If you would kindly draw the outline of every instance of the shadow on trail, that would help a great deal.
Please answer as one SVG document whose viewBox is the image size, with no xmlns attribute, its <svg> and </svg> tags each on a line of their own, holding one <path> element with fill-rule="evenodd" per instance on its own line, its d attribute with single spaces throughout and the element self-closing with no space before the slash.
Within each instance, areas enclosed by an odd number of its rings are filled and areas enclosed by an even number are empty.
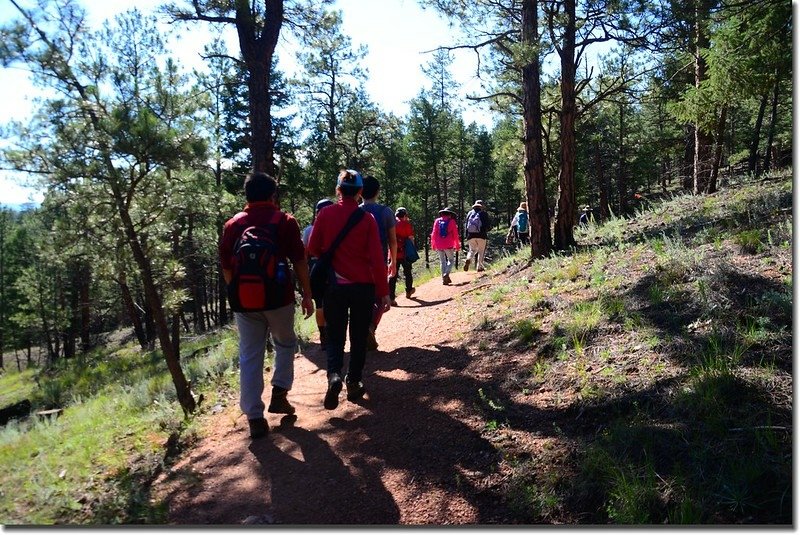
<svg viewBox="0 0 800 535">
<path fill-rule="evenodd" d="M 408 305 L 402 308 L 408 308 L 410 309 L 424 307 L 434 306 L 448 302 L 452 300 L 452 298 L 449 298 L 437 300 L 433 300 L 429 301 L 418 297 L 411 298 L 411 300 L 415 302 L 417 306 L 412 305 Z"/>
<path fill-rule="evenodd" d="M 507 521 L 508 517 L 500 497 L 477 484 L 492 473 L 500 460 L 498 451 L 492 444 L 464 422 L 473 412 L 472 401 L 482 384 L 460 373 L 470 362 L 470 356 L 458 348 L 439 346 L 432 348 L 405 347 L 391 352 L 369 351 L 364 372 L 366 397 L 355 403 L 367 411 L 348 417 L 353 402 L 346 401 L 343 391 L 339 408 L 329 412 L 330 424 L 340 435 L 335 456 L 320 454 L 315 459 L 326 464 L 320 471 L 338 474 L 341 470 L 341 459 L 349 459 L 351 472 L 358 472 L 360 484 L 372 487 L 382 473 L 393 481 L 392 487 L 402 493 L 404 502 L 420 500 L 420 506 L 404 513 L 412 515 L 403 522 L 427 524 L 460 524 L 472 522 L 492 523 Z M 382 503 L 371 506 L 385 512 L 372 516 L 361 506 L 362 516 L 352 519 L 359 523 L 380 522 L 397 523 L 397 513 L 389 513 Z M 457 517 L 463 508 L 447 509 L 453 505 L 446 497 L 453 493 L 471 505 L 475 516 L 468 518 Z M 330 495 L 345 511 L 354 500 L 361 500 L 357 494 Z M 313 350 L 304 355 L 317 366 L 325 367 L 325 352 Z M 401 380 L 378 372 L 402 370 L 407 373 Z M 349 487 L 351 479 L 342 475 L 345 487 Z"/>
<path fill-rule="evenodd" d="M 392 497 L 381 482 L 379 466 L 365 462 L 354 462 L 355 468 L 352 472 L 338 455 L 317 431 L 311 431 L 294 425 L 295 418 L 284 417 L 280 426 L 273 429 L 267 440 L 252 441 L 249 448 L 261 467 L 261 479 L 269 482 L 270 494 L 270 511 L 276 521 L 285 524 L 396 524 L 399 520 L 399 510 Z"/>
</svg>

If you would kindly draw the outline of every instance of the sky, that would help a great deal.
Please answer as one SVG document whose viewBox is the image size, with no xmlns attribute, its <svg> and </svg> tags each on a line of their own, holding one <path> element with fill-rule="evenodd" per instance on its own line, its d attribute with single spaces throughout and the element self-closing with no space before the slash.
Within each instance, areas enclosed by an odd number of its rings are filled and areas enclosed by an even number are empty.
<svg viewBox="0 0 800 535">
<path fill-rule="evenodd" d="M 335 7 L 343 12 L 343 32 L 350 37 L 355 48 L 364 43 L 368 48 L 368 55 L 362 65 L 368 72 L 369 78 L 366 89 L 371 98 L 384 110 L 405 117 L 409 108 L 408 104 L 428 82 L 420 67 L 431 59 L 431 54 L 424 53 L 442 45 L 454 44 L 458 38 L 458 31 L 454 29 L 432 9 L 422 9 L 417 0 L 336 0 Z M 12 120 L 23 120 L 31 114 L 33 97 L 38 93 L 28 81 L 27 74 L 19 68 L 0 69 L 0 125 Z M 98 25 L 117 14 L 134 7 L 148 13 L 163 2 L 159 0 L 83 0 L 79 2 L 87 9 L 91 24 Z M 27 202 L 41 202 L 41 194 L 20 184 L 21 179 L 0 170 L 0 204 L 17 205 Z M 473 52 L 462 51 L 453 54 L 452 76 L 461 86 L 462 95 L 479 92 L 480 85 L 475 75 L 475 60 Z M 184 35 L 175 47 L 182 62 L 189 66 L 201 68 L 202 64 L 199 54 L 210 31 L 196 31 L 204 26 L 198 25 Z M 297 67 L 294 57 L 297 46 L 288 36 L 282 36 L 277 49 L 280 69 L 290 76 Z M 488 112 L 474 104 L 464 103 L 464 121 L 490 126 L 492 119 Z M 16 18 L 16 12 L 9 2 L 0 2 L 0 24 Z M 231 33 L 229 42 L 235 46 L 235 34 Z M 23 5 L 31 5 L 30 1 L 22 1 Z"/>
</svg>

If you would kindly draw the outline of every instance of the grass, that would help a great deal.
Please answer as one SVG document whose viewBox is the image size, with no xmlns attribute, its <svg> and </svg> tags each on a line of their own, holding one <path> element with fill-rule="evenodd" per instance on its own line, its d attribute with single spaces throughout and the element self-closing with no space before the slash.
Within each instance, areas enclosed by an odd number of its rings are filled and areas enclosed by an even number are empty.
<svg viewBox="0 0 800 535">
<path fill-rule="evenodd" d="M 498 295 L 494 309 L 515 310 L 510 328 L 515 340 L 528 341 L 541 338 L 536 360 L 525 371 L 531 407 L 516 405 L 517 433 L 529 431 L 536 437 L 549 426 L 558 431 L 550 435 L 561 457 L 541 459 L 541 448 L 501 444 L 507 482 L 502 491 L 516 522 L 648 525 L 677 524 L 792 524 L 792 389 L 791 366 L 792 270 L 791 179 L 778 181 L 740 184 L 713 197 L 678 195 L 656 204 L 633 220 L 619 218 L 575 230 L 579 243 L 600 244 L 573 256 L 555 255 L 536 262 L 515 277 L 525 277 L 548 306 L 528 307 L 511 293 Z M 509 399 L 515 394 L 497 392 L 492 398 Z M 489 409 L 485 417 L 497 422 L 497 414 Z"/>
<path fill-rule="evenodd" d="M 196 435 L 194 420 L 184 420 L 166 366 L 157 353 L 140 354 L 130 346 L 104 356 L 99 350 L 80 362 L 60 364 L 57 370 L 40 378 L 41 389 L 29 391 L 37 406 L 56 406 L 65 408 L 58 419 L 15 421 L 0 430 L 0 523 L 5 525 L 66 523 L 73 524 L 163 523 L 166 519 L 163 504 L 151 503 L 148 482 L 163 468 L 167 440 L 187 443 Z M 235 340 L 228 332 L 194 340 L 183 348 L 189 353 L 206 346 L 195 357 L 184 361 L 184 369 L 196 392 L 207 397 L 201 409 L 210 406 L 217 397 L 221 385 L 234 382 Z M 4 384 L 20 384 L 27 380 L 40 370 L 27 370 L 20 374 L 5 374 L 2 379 Z"/>
</svg>

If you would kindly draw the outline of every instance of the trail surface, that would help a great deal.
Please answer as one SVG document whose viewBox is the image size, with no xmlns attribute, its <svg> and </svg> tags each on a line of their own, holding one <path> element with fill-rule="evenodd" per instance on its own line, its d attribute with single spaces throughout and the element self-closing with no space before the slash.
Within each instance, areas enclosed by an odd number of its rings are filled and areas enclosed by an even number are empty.
<svg viewBox="0 0 800 535">
<path fill-rule="evenodd" d="M 295 382 L 289 398 L 298 411 L 294 416 L 267 415 L 271 430 L 265 439 L 250 441 L 245 418 L 234 403 L 214 418 L 206 436 L 154 484 L 154 495 L 167 499 L 170 523 L 179 524 L 389 524 L 434 525 L 502 522 L 504 511 L 492 492 L 486 492 L 488 479 L 498 461 L 495 448 L 481 436 L 481 422 L 472 405 L 479 385 L 467 370 L 472 359 L 462 343 L 469 339 L 460 320 L 459 298 L 482 273 L 456 271 L 451 286 L 443 286 L 438 277 L 417 288 L 412 300 L 398 295 L 398 305 L 385 314 L 377 333 L 379 349 L 368 353 L 365 374 L 366 397 L 356 404 L 345 400 L 343 391 L 338 409 L 325 411 L 322 402 L 326 388 L 325 355 L 314 342 L 295 357 Z M 265 403 L 269 403 L 269 385 L 264 392 Z"/>
</svg>

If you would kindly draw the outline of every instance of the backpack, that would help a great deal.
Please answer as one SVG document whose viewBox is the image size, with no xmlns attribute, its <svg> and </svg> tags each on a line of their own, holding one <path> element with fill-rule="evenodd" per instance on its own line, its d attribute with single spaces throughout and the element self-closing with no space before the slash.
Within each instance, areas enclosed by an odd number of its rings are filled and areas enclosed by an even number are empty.
<svg viewBox="0 0 800 535">
<path fill-rule="evenodd" d="M 388 232 L 384 224 L 382 215 L 386 208 L 386 206 L 378 203 L 371 203 L 369 204 L 362 204 L 361 207 L 364 211 L 371 213 L 374 217 L 378 226 L 380 239 L 384 254 L 384 256 L 388 255 Z"/>
<path fill-rule="evenodd" d="M 528 212 L 519 212 L 517 216 L 517 220 L 518 232 L 524 234 L 528 232 Z"/>
<path fill-rule="evenodd" d="M 438 222 L 438 228 L 440 237 L 445 238 L 448 236 L 448 228 L 449 222 L 450 220 L 442 218 L 440 218 Z"/>
<path fill-rule="evenodd" d="M 481 233 L 482 222 L 480 216 L 480 212 L 474 210 L 469 213 L 466 227 L 467 233 Z"/>
<path fill-rule="evenodd" d="M 284 297 L 290 276 L 285 259 L 278 257 L 278 228 L 282 213 L 276 210 L 268 224 L 264 226 L 250 226 L 245 229 L 234 245 L 234 257 L 232 279 L 228 286 L 228 295 L 231 308 L 234 312 L 249 312 L 275 309 L 284 305 Z"/>
</svg>

